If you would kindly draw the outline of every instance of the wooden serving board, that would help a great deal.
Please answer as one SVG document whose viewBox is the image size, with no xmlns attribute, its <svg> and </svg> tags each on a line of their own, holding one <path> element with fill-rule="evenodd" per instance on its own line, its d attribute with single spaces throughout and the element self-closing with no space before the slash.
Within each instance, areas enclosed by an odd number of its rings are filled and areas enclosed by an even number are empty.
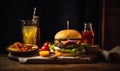
<svg viewBox="0 0 120 71">
<path fill-rule="evenodd" d="M 61 57 L 63 56 L 59 57 L 58 57 L 54 54 L 52 54 L 48 57 L 43 57 L 36 55 L 38 56 L 24 57 L 16 56 L 10 53 L 9 52 L 8 57 L 11 59 L 16 60 L 21 63 L 26 64 L 31 64 L 29 63 L 35 64 L 33 63 L 37 64 L 35 63 L 40 64 L 76 64 L 89 63 L 95 63 L 97 58 L 96 56 L 92 55 L 83 55 L 75 57 Z"/>
</svg>

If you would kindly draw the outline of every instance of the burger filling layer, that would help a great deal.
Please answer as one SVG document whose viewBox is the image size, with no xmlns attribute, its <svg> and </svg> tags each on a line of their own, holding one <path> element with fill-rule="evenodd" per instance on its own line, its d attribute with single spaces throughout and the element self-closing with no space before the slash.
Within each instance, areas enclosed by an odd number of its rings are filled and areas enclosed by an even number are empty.
<svg viewBox="0 0 120 71">
<path fill-rule="evenodd" d="M 76 39 L 63 39 L 61 40 L 56 40 L 54 41 L 55 45 L 55 49 L 58 51 L 64 52 L 68 53 L 66 52 L 73 53 L 78 53 L 76 52 L 81 51 L 85 48 L 82 46 L 81 47 L 81 43 L 80 40 Z"/>
</svg>

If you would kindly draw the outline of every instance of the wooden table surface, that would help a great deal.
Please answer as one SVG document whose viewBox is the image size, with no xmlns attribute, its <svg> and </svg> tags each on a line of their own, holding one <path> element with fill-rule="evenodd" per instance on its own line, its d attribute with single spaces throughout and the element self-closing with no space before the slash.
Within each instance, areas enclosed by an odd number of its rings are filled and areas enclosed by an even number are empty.
<svg viewBox="0 0 120 71">
<path fill-rule="evenodd" d="M 0 71 L 120 71 L 120 64 L 114 63 L 98 62 L 90 64 L 91 63 L 85 64 L 22 64 L 16 61 L 12 60 L 10 60 L 7 56 L 7 54 L 0 54 Z"/>
</svg>

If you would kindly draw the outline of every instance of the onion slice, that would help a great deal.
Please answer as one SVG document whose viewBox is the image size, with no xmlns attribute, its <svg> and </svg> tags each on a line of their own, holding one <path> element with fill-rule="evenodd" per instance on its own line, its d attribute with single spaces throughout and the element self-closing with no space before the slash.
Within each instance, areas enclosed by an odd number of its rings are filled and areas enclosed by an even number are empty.
<svg viewBox="0 0 120 71">
<path fill-rule="evenodd" d="M 68 39 L 67 42 L 77 42 L 77 40 L 72 40 Z"/>
</svg>

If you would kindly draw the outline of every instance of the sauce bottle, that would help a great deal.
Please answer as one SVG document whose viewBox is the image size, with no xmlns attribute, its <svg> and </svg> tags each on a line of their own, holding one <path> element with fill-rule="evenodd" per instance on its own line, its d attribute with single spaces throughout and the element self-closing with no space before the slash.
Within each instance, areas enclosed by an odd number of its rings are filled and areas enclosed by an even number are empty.
<svg viewBox="0 0 120 71">
<path fill-rule="evenodd" d="M 93 45 L 94 43 L 94 32 L 92 28 L 92 23 L 84 23 L 84 28 L 82 32 L 81 31 L 81 36 L 82 38 L 81 39 L 82 43 L 87 44 Z"/>
</svg>

